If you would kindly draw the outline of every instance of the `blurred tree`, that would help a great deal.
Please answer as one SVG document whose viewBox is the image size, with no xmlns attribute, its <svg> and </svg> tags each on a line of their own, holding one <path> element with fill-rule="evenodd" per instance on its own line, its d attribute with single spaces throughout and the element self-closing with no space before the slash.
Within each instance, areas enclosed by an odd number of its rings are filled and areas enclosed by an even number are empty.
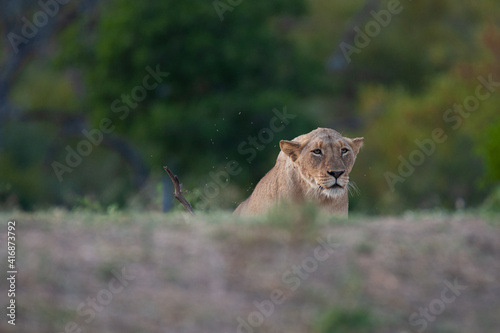
<svg viewBox="0 0 500 333">
<path fill-rule="evenodd" d="M 302 24 L 303 29 L 298 30 L 299 41 L 306 49 L 314 50 L 318 58 L 328 59 L 326 65 L 332 76 L 330 81 L 335 94 L 323 102 L 314 104 L 324 110 L 314 110 L 335 128 L 346 128 L 366 137 L 364 146 L 352 176 L 361 190 L 361 195 L 352 199 L 352 206 L 370 212 L 387 213 L 411 208 L 452 207 L 463 198 L 469 206 L 481 202 L 491 187 L 492 178 L 484 179 L 485 172 L 492 174 L 500 170 L 495 152 L 498 142 L 495 127 L 497 116 L 494 112 L 499 104 L 495 95 L 481 105 L 481 117 L 476 113 L 464 122 L 464 126 L 455 132 L 443 118 L 445 111 L 472 93 L 478 83 L 477 76 L 492 73 L 494 66 L 483 64 L 492 54 L 484 45 L 483 31 L 490 22 L 498 22 L 500 11 L 494 0 L 488 0 L 477 3 L 457 3 L 451 0 L 399 2 L 398 13 L 386 17 L 390 1 L 355 1 L 347 3 L 335 3 L 311 0 L 312 19 Z M 416 143 L 432 137 L 434 128 L 442 128 L 448 136 L 446 142 L 436 145 L 435 152 L 425 157 L 425 161 L 395 184 L 394 192 L 383 174 L 390 172 L 399 175 L 398 167 L 410 158 L 410 154 L 420 149 Z M 348 60 L 341 48 L 343 42 L 359 48 Z M 460 71 L 468 64 L 478 63 L 478 58 L 483 65 L 470 68 L 468 78 Z M 499 44 L 489 33 L 489 48 Z M 363 46 L 358 43 L 363 38 L 367 41 Z"/>
<path fill-rule="evenodd" d="M 161 166 L 168 163 L 192 187 L 210 179 L 208 172 L 224 168 L 228 160 L 236 160 L 244 169 L 235 181 L 240 184 L 248 184 L 250 178 L 262 175 L 278 152 L 277 143 L 280 139 L 293 137 L 311 129 L 311 119 L 301 108 L 301 99 L 315 92 L 321 67 L 296 47 L 289 36 L 295 25 L 294 16 L 305 13 L 305 5 L 301 0 L 258 3 L 243 2 L 221 16 L 213 4 L 206 2 L 187 3 L 176 1 L 144 1 L 114 0 L 102 4 L 96 17 L 84 17 L 63 34 L 61 65 L 78 67 L 84 75 L 87 92 L 82 102 L 95 127 L 103 118 L 111 119 L 116 132 L 131 138 L 139 149 L 150 167 L 159 172 L 163 172 Z M 273 135 L 271 142 L 252 144 L 263 149 L 262 156 L 249 165 L 239 146 L 251 137 L 256 137 L 262 129 L 270 128 L 270 121 L 276 116 L 272 109 L 284 110 L 298 117 L 296 121 L 290 121 L 281 133 Z"/>
<path fill-rule="evenodd" d="M 31 209 L 47 203 L 61 203 L 64 197 L 46 160 L 60 125 L 64 124 L 70 117 L 81 122 L 81 117 L 74 115 L 75 101 L 73 91 L 63 73 L 58 73 L 50 68 L 49 54 L 54 53 L 51 42 L 52 37 L 68 27 L 76 16 L 92 9 L 96 0 L 83 0 L 66 5 L 29 0 L 19 1 L 2 3 L 0 13 L 1 20 L 0 31 L 4 37 L 0 45 L 0 59 L 1 63 L 0 80 L 0 205 L 16 206 L 27 209 Z"/>
<path fill-rule="evenodd" d="M 17 43 L 17 53 L 8 37 L 0 45 L 0 202 L 17 203 L 25 209 L 44 204 L 63 204 L 69 206 L 97 201 L 103 206 L 118 203 L 124 205 L 127 197 L 143 183 L 151 169 L 156 182 L 167 163 L 191 191 L 192 199 L 202 196 L 209 182 L 222 181 L 227 161 L 236 160 L 241 170 L 215 200 L 223 207 L 235 206 L 244 193 L 274 164 L 280 139 L 290 139 L 317 126 L 332 127 L 348 135 L 365 135 L 365 144 L 352 175 L 362 193 L 352 200 L 354 208 L 374 212 L 393 212 L 416 207 L 452 206 L 461 197 L 469 204 L 480 203 L 492 185 L 500 179 L 498 96 L 496 91 L 456 128 L 446 111 L 476 91 L 479 75 L 499 77 L 498 20 L 500 9 L 495 0 L 458 3 L 448 0 L 401 1 L 401 11 L 391 16 L 388 25 L 379 22 L 390 1 L 358 0 L 338 2 L 325 0 L 277 0 L 260 3 L 221 0 L 200 2 L 111 0 L 107 1 L 81 0 L 65 4 L 27 43 Z M 22 33 L 23 24 L 43 8 L 38 1 L 24 0 L 2 5 L 0 29 L 4 36 Z M 378 22 L 380 30 L 347 61 L 340 47 L 344 42 L 355 46 L 357 34 Z M 76 167 L 66 170 L 69 149 L 83 148 L 82 139 L 98 142 Z M 399 166 L 417 157 L 417 150 L 426 158 L 407 178 L 392 178 L 394 193 L 385 175 L 389 172 L 400 177 Z M 440 127 L 447 136 L 428 156 L 420 146 Z M 53 169 L 54 161 L 60 163 L 58 176 Z M 281 130 L 265 132 L 273 123 Z M 293 115 L 287 119 L 276 115 L 285 113 Z"/>
<path fill-rule="evenodd" d="M 366 197 L 377 198 L 371 203 L 366 201 L 361 204 L 367 208 L 381 212 L 387 212 L 395 209 L 443 207 L 454 208 L 455 204 L 464 200 L 467 205 L 478 205 L 499 180 L 498 149 L 500 116 L 497 111 L 500 100 L 500 72 L 496 61 L 477 60 L 473 63 L 458 62 L 448 73 L 434 76 L 425 90 L 415 96 L 404 89 L 390 89 L 380 86 L 368 85 L 363 88 L 360 97 L 360 109 L 367 121 L 364 133 L 371 148 L 359 156 L 360 162 L 370 165 L 368 175 L 362 178 L 359 185 L 367 192 Z M 496 51 L 484 45 L 477 50 L 485 52 L 477 59 L 498 59 Z M 491 36 L 491 27 L 486 31 Z"/>
</svg>

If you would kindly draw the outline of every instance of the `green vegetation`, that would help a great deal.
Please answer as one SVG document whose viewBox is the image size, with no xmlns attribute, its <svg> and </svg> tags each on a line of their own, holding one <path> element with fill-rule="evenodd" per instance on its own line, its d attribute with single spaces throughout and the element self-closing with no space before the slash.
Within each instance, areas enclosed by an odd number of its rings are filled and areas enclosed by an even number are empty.
<svg viewBox="0 0 500 333">
<path fill-rule="evenodd" d="M 354 333 L 373 332 L 377 330 L 374 322 L 374 319 L 369 310 L 360 308 L 352 309 L 333 308 L 333 309 L 328 310 L 318 327 L 317 332 L 320 333 Z"/>
<path fill-rule="evenodd" d="M 0 47 L 4 75 L 0 79 L 0 200 L 2 207 L 29 210 L 57 205 L 69 208 L 91 206 L 102 211 L 127 207 L 155 210 L 174 205 L 162 167 L 167 164 L 180 178 L 196 209 L 233 209 L 274 163 L 281 139 L 289 139 L 318 127 L 331 127 L 347 135 L 365 136 L 365 144 L 351 177 L 361 191 L 351 199 L 351 210 L 373 214 L 399 213 L 416 209 L 478 207 L 499 188 L 500 91 L 500 31 L 498 20 L 500 9 L 495 0 L 456 4 L 453 0 L 381 1 L 274 0 L 259 4 L 252 2 L 201 2 L 112 0 L 97 2 L 80 0 L 59 6 L 56 14 L 26 43 L 13 45 L 8 38 Z M 3 35 L 22 34 L 22 16 L 32 21 L 33 14 L 43 10 L 36 1 L 19 1 L 1 12 L 6 25 L 0 28 Z M 228 165 L 237 171 L 229 175 Z"/>
</svg>

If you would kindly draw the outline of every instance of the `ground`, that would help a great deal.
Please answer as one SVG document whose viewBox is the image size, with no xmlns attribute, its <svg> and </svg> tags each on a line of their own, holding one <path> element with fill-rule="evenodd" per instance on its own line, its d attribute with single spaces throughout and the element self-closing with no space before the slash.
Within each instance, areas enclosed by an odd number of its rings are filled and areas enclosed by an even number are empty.
<svg viewBox="0 0 500 333">
<path fill-rule="evenodd" d="M 348 220 L 317 216 L 310 206 L 259 219 L 238 219 L 227 213 L 200 214 L 196 215 L 129 212 L 90 213 L 83 211 L 69 212 L 62 210 L 32 213 L 0 213 L 0 258 L 4 271 L 7 263 L 7 221 L 16 219 L 16 326 L 8 325 L 6 316 L 8 280 L 0 279 L 2 318 L 0 332 L 174 332 L 178 333 L 191 332 L 298 332 L 330 333 L 355 332 L 497 332 L 500 325 L 500 216 L 481 217 L 471 213 L 408 213 L 399 217 L 377 217 L 351 216 Z"/>
</svg>

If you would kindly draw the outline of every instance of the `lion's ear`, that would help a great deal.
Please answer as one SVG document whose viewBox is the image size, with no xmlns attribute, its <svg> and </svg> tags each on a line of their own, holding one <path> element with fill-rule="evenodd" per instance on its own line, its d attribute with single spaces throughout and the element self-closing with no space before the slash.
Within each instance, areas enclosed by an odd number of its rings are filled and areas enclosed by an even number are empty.
<svg viewBox="0 0 500 333">
<path fill-rule="evenodd" d="M 354 151 L 354 152 L 356 155 L 358 154 L 360 149 L 363 145 L 364 141 L 364 137 L 357 137 L 359 138 L 349 139 L 348 140 L 349 144 Z"/>
<path fill-rule="evenodd" d="M 280 150 L 288 156 L 295 162 L 299 156 L 299 155 L 301 151 L 301 144 L 297 142 L 293 141 L 281 140 L 280 143 Z"/>
</svg>

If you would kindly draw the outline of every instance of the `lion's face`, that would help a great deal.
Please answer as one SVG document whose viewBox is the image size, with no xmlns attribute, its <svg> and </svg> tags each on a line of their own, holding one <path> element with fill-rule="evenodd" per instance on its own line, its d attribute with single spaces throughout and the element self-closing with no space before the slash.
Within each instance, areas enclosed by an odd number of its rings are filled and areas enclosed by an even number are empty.
<svg viewBox="0 0 500 333">
<path fill-rule="evenodd" d="M 320 193 L 329 197 L 336 197 L 344 193 L 348 190 L 349 182 L 349 176 L 360 148 L 363 144 L 363 138 L 350 139 L 331 129 L 319 128 L 318 129 L 297 138 L 292 141 L 281 141 L 280 146 L 283 153 L 289 157 L 293 162 L 303 178 L 310 184 L 312 190 L 316 190 Z"/>
</svg>

